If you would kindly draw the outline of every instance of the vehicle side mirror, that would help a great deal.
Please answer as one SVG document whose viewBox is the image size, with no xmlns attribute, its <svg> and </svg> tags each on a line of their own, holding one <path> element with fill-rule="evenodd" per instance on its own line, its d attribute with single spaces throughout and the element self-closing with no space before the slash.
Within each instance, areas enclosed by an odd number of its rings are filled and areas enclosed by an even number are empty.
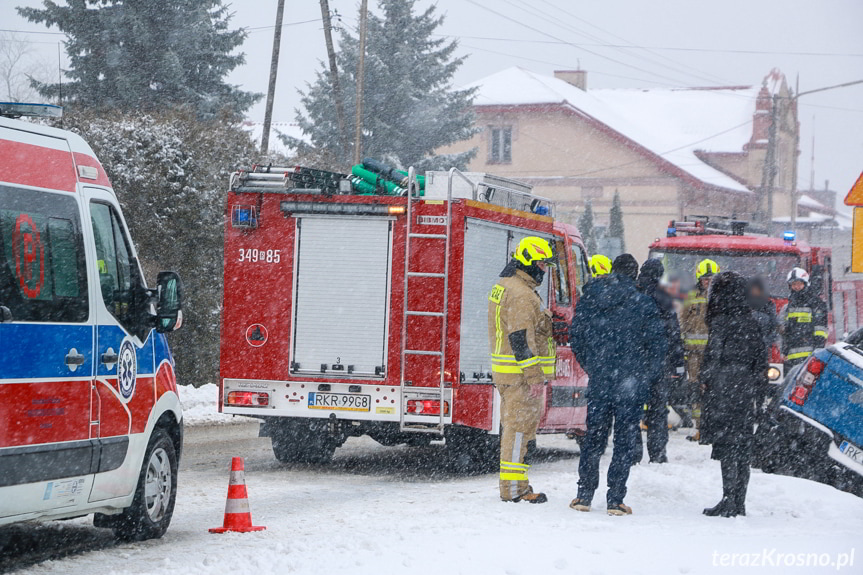
<svg viewBox="0 0 863 575">
<path fill-rule="evenodd" d="M 182 281 L 176 272 L 164 271 L 158 274 L 156 290 L 157 294 L 155 328 L 157 332 L 164 333 L 174 331 L 181 328 L 183 320 L 182 310 L 184 293 Z"/>
</svg>

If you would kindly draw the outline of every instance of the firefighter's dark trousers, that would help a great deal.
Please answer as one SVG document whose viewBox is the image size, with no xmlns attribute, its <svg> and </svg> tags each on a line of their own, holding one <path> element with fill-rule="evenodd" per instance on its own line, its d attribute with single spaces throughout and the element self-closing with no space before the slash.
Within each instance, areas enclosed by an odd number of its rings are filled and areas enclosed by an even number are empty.
<svg viewBox="0 0 863 575">
<path fill-rule="evenodd" d="M 542 396 L 531 397 L 531 387 L 526 382 L 512 385 L 496 385 L 501 397 L 501 442 L 499 487 L 501 499 L 510 500 L 525 494 L 529 489 L 527 467 L 524 463 L 528 442 L 535 439 L 542 411 Z"/>
<path fill-rule="evenodd" d="M 607 504 L 611 506 L 623 503 L 627 491 L 626 486 L 632 461 L 636 452 L 638 427 L 643 407 L 643 401 L 637 401 L 633 398 L 625 398 L 615 397 L 611 394 L 600 393 L 588 394 L 587 409 L 587 432 L 582 445 L 579 466 L 578 498 L 591 502 L 599 483 L 599 465 L 609 431 L 614 427 L 613 454 L 608 473 L 608 481 Z"/>
<path fill-rule="evenodd" d="M 666 448 L 669 436 L 668 431 L 668 405 L 670 385 L 670 378 L 663 377 L 658 381 L 650 385 L 650 393 L 644 418 L 647 429 L 647 449 L 650 462 L 663 461 L 666 457 Z M 637 444 L 636 453 L 633 463 L 639 463 L 643 456 L 643 449 L 640 429 L 636 434 Z"/>
</svg>

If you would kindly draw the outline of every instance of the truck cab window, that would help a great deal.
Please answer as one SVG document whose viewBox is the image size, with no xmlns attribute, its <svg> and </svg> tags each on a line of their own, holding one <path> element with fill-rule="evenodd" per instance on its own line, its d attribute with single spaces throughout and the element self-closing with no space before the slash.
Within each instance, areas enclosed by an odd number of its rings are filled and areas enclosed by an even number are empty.
<svg viewBox="0 0 863 575">
<path fill-rule="evenodd" d="M 13 321 L 79 323 L 87 320 L 89 312 L 86 266 L 79 214 L 75 199 L 67 195 L 0 186 L 0 280 L 0 304 L 10 309 Z"/>
<path fill-rule="evenodd" d="M 568 273 L 567 254 L 565 244 L 562 240 L 558 240 L 554 244 L 556 266 L 553 270 L 552 276 L 553 282 L 553 288 L 555 291 L 555 299 L 558 305 L 571 305 L 571 300 Z"/>
<path fill-rule="evenodd" d="M 588 260 L 582 248 L 573 241 L 572 246 L 573 257 L 575 261 L 576 275 L 576 291 L 579 296 L 582 295 L 584 286 L 590 278 L 590 274 L 588 266 Z"/>
<path fill-rule="evenodd" d="M 111 314 L 129 331 L 134 332 L 135 297 L 136 285 L 131 251 L 118 215 L 111 205 L 94 201 L 91 205 L 91 215 L 96 251 L 101 294 L 105 305 Z"/>
</svg>

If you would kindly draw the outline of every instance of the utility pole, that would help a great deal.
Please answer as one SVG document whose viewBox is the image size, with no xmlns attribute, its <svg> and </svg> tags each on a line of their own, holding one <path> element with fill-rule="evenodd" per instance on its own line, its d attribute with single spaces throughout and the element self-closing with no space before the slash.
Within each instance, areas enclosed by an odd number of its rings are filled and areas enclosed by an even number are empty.
<svg viewBox="0 0 863 575">
<path fill-rule="evenodd" d="M 332 36 L 332 27 L 328 0 L 320 0 L 325 39 L 329 62 L 332 89 L 335 102 L 339 133 L 342 146 L 342 153 L 348 154 L 349 140 L 347 131 L 344 107 L 340 85 L 335 51 Z"/>
<path fill-rule="evenodd" d="M 362 125 L 364 82 L 364 66 L 366 39 L 367 17 L 368 0 L 362 0 L 360 12 L 360 24 L 359 55 L 357 71 L 356 104 L 356 123 L 354 147 L 354 164 L 359 164 L 362 160 Z"/>
<path fill-rule="evenodd" d="M 278 0 L 271 64 L 269 82 L 266 105 L 261 146 L 261 151 L 264 155 L 268 152 L 269 138 L 272 119 L 272 112 L 273 108 L 279 57 L 281 35 L 284 9 L 285 0 Z"/>
</svg>

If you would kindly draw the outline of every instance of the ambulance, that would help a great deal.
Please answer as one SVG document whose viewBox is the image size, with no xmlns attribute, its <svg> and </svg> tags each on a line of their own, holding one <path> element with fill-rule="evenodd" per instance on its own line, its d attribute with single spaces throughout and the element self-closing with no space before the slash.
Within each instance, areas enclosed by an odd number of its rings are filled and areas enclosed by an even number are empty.
<svg viewBox="0 0 863 575">
<path fill-rule="evenodd" d="M 147 286 L 116 196 L 100 162 L 86 142 L 74 133 L 15 118 L 61 116 L 62 110 L 56 106 L 0 103 L 0 525 L 36 519 L 61 519 L 95 514 L 95 526 L 111 528 L 120 539 L 137 540 L 160 537 L 167 529 L 173 514 L 183 433 L 174 362 L 164 334 L 181 327 L 183 291 L 180 279 L 175 272 L 161 272 L 153 288 Z"/>
<path fill-rule="evenodd" d="M 568 330 L 579 295 L 589 276 L 586 250 L 576 227 L 554 219 L 554 203 L 533 194 L 526 184 L 491 174 L 431 171 L 422 176 L 407 172 L 407 189 L 387 184 L 381 193 L 361 193 L 344 180 L 302 167 L 259 166 L 234 173 L 228 191 L 225 235 L 224 298 L 221 333 L 221 412 L 260 418 L 262 435 L 271 437 L 274 454 L 282 462 L 325 462 L 348 437 L 367 435 L 384 445 L 423 445 L 442 438 L 455 457 L 470 466 L 496 465 L 499 457 L 500 399 L 493 384 L 488 338 L 489 293 L 522 237 L 539 235 L 553 244 L 555 264 L 537 291 L 553 317 L 557 354 L 556 372 L 545 389 L 539 433 L 585 435 L 587 377 L 568 346 Z"/>
</svg>

